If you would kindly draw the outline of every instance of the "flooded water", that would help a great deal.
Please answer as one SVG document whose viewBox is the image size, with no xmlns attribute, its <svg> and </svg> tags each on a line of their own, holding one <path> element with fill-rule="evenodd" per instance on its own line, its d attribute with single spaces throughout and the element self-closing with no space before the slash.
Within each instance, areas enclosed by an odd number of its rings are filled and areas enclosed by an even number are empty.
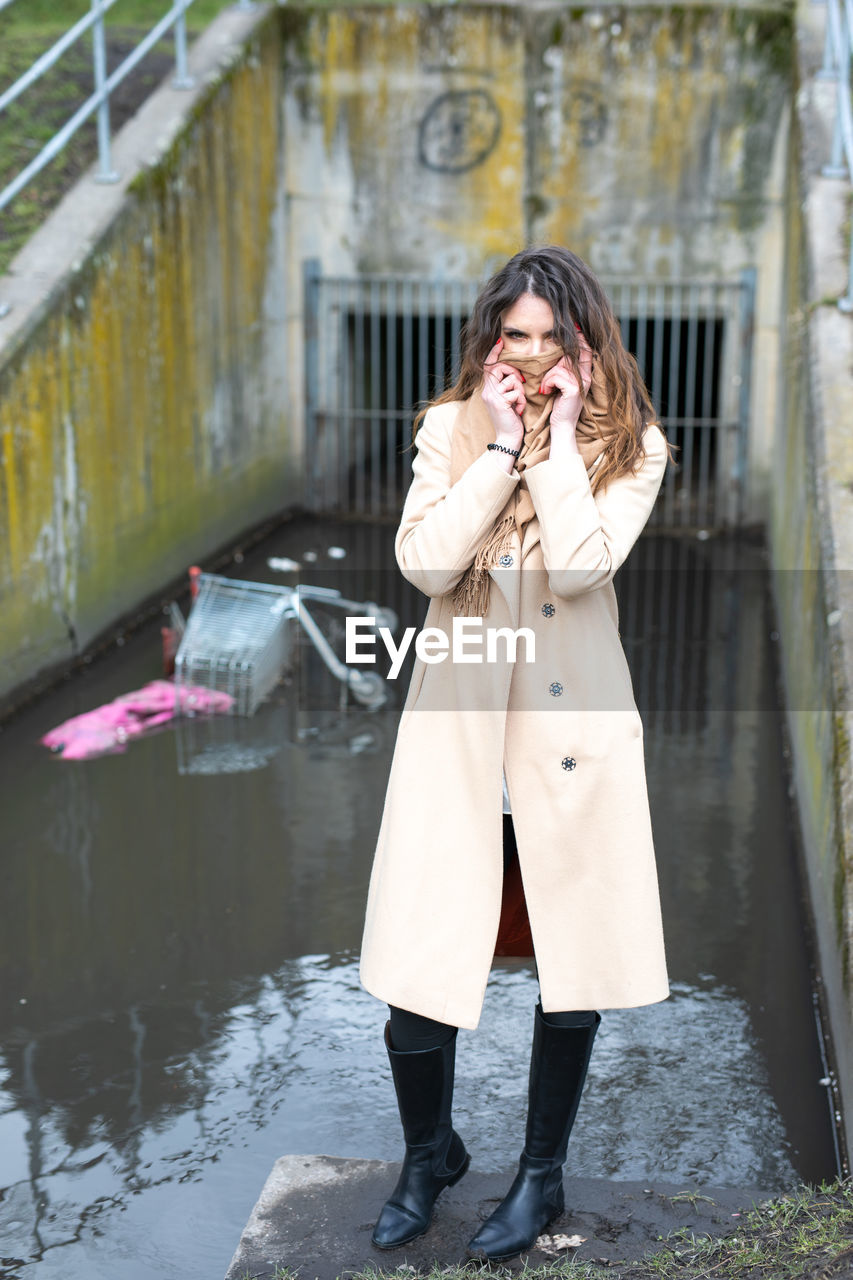
<svg viewBox="0 0 853 1280">
<path fill-rule="evenodd" d="M 0 1277 L 131 1280 L 222 1275 L 274 1158 L 290 1151 L 398 1159 L 400 1130 L 381 1040 L 385 1009 L 358 987 L 357 957 L 368 877 L 405 677 L 385 710 L 340 709 L 339 690 L 307 649 L 294 677 L 249 721 L 186 722 L 132 744 L 126 753 L 78 763 L 54 758 L 36 741 L 49 727 L 159 676 L 159 622 L 148 626 L 7 723 L 0 734 L 2 838 L 0 921 Z M 673 994 L 667 1003 L 605 1015 L 570 1153 L 570 1170 L 588 1176 L 781 1189 L 834 1174 L 833 1148 L 813 1014 L 805 929 L 774 681 L 773 642 L 761 547 L 731 542 L 676 544 L 644 538 L 619 584 L 622 629 L 645 727 L 647 764 Z M 525 962 L 506 962 L 493 974 L 479 1030 L 459 1033 L 457 1124 L 481 1169 L 509 1167 L 520 1151 L 535 978 Z M 303 579 L 392 606 L 409 626 L 421 621 L 423 605 L 393 568 L 393 528 L 290 522 L 228 573 L 275 582 L 266 557 L 319 555 Z M 348 551 L 338 562 L 325 555 L 330 544 Z"/>
</svg>

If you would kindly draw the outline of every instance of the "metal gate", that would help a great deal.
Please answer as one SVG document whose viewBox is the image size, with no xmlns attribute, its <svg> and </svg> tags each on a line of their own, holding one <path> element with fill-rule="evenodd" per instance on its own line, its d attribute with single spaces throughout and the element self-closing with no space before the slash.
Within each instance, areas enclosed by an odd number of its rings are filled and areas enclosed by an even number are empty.
<svg viewBox="0 0 853 1280">
<path fill-rule="evenodd" d="M 480 285 L 474 281 L 368 275 L 355 278 L 324 276 L 314 259 L 305 268 L 307 445 L 305 505 L 312 511 L 379 518 L 398 515 L 411 477 L 411 428 L 414 407 L 439 393 L 458 373 L 460 331 Z M 625 345 L 636 357 L 669 440 L 677 447 L 676 464 L 669 467 L 650 524 L 663 529 L 723 529 L 743 523 L 749 389 L 754 297 L 754 271 L 732 281 L 649 281 L 602 278 L 620 323 Z"/>
</svg>

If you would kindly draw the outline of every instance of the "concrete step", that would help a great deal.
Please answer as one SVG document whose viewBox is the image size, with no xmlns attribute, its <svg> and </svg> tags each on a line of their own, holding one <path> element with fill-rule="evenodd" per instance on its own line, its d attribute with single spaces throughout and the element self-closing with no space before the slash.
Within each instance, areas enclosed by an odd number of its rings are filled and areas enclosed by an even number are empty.
<svg viewBox="0 0 853 1280">
<path fill-rule="evenodd" d="M 396 1163 L 315 1155 L 287 1155 L 276 1161 L 251 1215 L 227 1273 L 226 1280 L 267 1280 L 279 1266 L 298 1270 L 301 1280 L 335 1280 L 345 1273 L 370 1268 L 388 1272 L 464 1262 L 467 1242 L 507 1191 L 516 1170 L 491 1175 L 470 1170 L 460 1182 L 440 1195 L 431 1227 L 424 1237 L 400 1249 L 381 1251 L 371 1246 L 370 1235 L 379 1210 L 396 1182 L 400 1166 Z M 567 1210 L 525 1256 L 531 1266 L 575 1256 L 589 1260 L 635 1260 L 654 1249 L 660 1237 L 681 1226 L 712 1234 L 723 1234 L 738 1224 L 735 1215 L 774 1193 L 752 1189 L 695 1188 L 661 1182 L 622 1182 L 566 1176 L 565 1185 Z M 567 1247 L 565 1237 L 584 1237 L 578 1247 Z M 509 1270 L 522 1268 L 520 1261 L 507 1265 Z"/>
</svg>

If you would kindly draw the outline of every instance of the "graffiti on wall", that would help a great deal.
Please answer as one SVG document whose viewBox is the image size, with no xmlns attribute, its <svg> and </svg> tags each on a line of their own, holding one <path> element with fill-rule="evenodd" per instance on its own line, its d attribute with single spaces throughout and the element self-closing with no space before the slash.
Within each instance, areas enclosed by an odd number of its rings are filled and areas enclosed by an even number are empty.
<svg viewBox="0 0 853 1280">
<path fill-rule="evenodd" d="M 578 144 L 584 148 L 594 147 L 602 141 L 607 130 L 608 112 L 604 94 L 597 84 L 586 81 L 575 81 L 570 87 L 567 95 L 565 107 L 565 117 Z"/>
<path fill-rule="evenodd" d="M 484 162 L 496 147 L 501 131 L 501 115 L 495 100 L 487 90 L 477 89 L 445 91 L 431 102 L 420 122 L 418 132 L 418 157 L 422 165 L 431 170 L 442 173 L 461 173 L 471 170 Z"/>
</svg>

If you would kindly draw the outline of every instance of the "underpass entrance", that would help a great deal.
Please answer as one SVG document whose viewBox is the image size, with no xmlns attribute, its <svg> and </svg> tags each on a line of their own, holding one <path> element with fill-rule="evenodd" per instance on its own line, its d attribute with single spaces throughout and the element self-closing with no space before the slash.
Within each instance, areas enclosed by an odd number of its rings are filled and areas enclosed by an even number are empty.
<svg viewBox="0 0 853 1280">
<path fill-rule="evenodd" d="M 305 268 L 307 442 L 306 447 L 306 507 L 317 513 L 381 518 L 398 516 L 411 477 L 411 425 L 415 405 L 438 394 L 458 374 L 460 334 L 479 287 L 477 281 L 377 275 L 354 277 L 326 276 L 314 259 Z M 650 525 L 659 529 L 716 531 L 744 524 L 749 392 L 754 302 L 754 271 L 731 281 L 602 279 L 620 322 L 624 343 L 637 359 L 670 442 L 677 446 L 677 465 L 669 467 Z"/>
</svg>

